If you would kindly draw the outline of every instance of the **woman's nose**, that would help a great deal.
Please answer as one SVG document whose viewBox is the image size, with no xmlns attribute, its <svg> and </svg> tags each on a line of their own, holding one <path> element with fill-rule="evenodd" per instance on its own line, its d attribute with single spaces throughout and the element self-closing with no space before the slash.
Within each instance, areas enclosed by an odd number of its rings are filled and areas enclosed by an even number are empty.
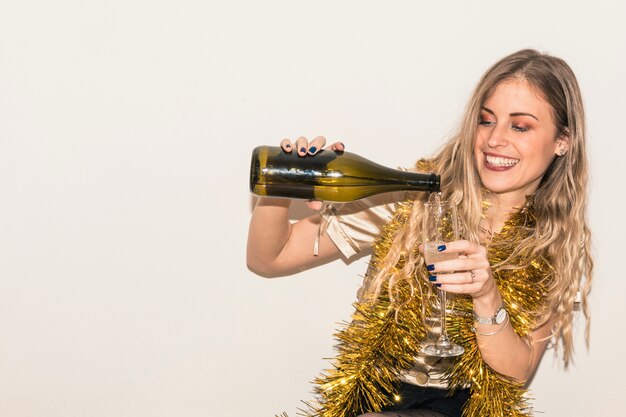
<svg viewBox="0 0 626 417">
<path fill-rule="evenodd" d="M 507 133 L 506 126 L 501 124 L 497 124 L 491 131 L 489 137 L 487 141 L 488 146 L 495 148 L 504 146 L 509 142 L 506 138 Z"/>
</svg>

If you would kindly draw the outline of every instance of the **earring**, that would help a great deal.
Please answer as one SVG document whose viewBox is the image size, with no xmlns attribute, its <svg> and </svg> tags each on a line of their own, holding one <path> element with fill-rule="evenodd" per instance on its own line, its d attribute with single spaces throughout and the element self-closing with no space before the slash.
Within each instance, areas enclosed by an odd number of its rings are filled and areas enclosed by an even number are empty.
<svg viewBox="0 0 626 417">
<path fill-rule="evenodd" d="M 561 148 L 558 155 L 562 157 L 563 156 L 566 154 L 567 150 L 565 148 Z"/>
</svg>

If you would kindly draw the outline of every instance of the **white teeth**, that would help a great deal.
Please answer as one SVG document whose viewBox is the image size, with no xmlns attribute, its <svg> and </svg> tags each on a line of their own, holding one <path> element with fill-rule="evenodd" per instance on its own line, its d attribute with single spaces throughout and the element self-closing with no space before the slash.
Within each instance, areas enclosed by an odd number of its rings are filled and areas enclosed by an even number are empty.
<svg viewBox="0 0 626 417">
<path fill-rule="evenodd" d="M 489 156 L 491 155 L 486 155 L 486 161 L 490 164 L 496 166 L 512 166 L 518 163 L 520 159 L 515 159 L 499 157 Z"/>
</svg>

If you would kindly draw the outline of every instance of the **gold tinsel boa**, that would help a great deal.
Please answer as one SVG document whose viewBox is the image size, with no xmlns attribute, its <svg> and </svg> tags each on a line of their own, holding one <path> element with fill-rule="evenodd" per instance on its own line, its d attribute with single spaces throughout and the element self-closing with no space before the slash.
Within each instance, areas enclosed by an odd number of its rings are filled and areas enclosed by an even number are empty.
<svg viewBox="0 0 626 417">
<path fill-rule="evenodd" d="M 414 285 L 422 286 L 423 291 L 412 291 L 407 283 L 397 283 L 393 294 L 403 302 L 400 309 L 392 309 L 388 293 L 384 288 L 375 303 L 355 302 L 355 311 L 351 323 L 345 323 L 343 329 L 336 334 L 338 354 L 332 368 L 315 380 L 317 401 L 307 404 L 309 410 L 301 410 L 307 417 L 354 417 L 367 412 L 377 412 L 399 400 L 398 392 L 399 376 L 413 365 L 420 346 L 427 334 L 423 318 L 425 314 L 430 314 L 430 304 L 427 300 L 429 283 L 422 279 L 415 279 Z M 484 417 L 488 416 L 517 417 L 532 415 L 523 386 L 493 370 L 482 360 L 473 330 L 472 301 L 469 296 L 457 296 L 455 303 L 455 314 L 448 315 L 447 326 L 449 337 L 464 347 L 465 353 L 458 358 L 446 376 L 451 391 L 469 385 L 471 395 L 463 410 L 463 417 Z M 509 314 L 512 327 L 520 337 L 527 337 L 535 325 L 538 315 L 545 304 L 551 271 L 550 265 L 546 259 L 527 260 L 522 254 L 510 259 L 518 242 L 532 231 L 535 223 L 531 200 L 525 207 L 513 214 L 488 247 L 488 257 L 491 265 L 497 265 L 504 261 L 510 264 L 523 266 L 513 269 L 496 269 L 493 274 Z M 412 202 L 404 202 L 376 242 L 371 262 L 374 268 L 385 258 L 396 232 L 403 227 L 411 211 Z"/>
</svg>

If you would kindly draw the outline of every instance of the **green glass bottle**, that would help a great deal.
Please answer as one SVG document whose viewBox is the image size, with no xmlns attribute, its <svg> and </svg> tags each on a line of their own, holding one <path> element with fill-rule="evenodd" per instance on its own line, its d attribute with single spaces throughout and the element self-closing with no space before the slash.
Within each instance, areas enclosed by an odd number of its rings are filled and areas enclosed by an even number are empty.
<svg viewBox="0 0 626 417">
<path fill-rule="evenodd" d="M 296 152 L 286 153 L 280 147 L 260 146 L 253 150 L 250 173 L 250 191 L 259 196 L 309 199 L 339 202 L 351 201 L 381 193 L 404 190 L 436 192 L 440 191 L 440 176 L 433 173 L 428 174 L 403 171 L 385 167 L 353 153 L 327 150 L 321 150 L 315 155 L 298 156 Z"/>
</svg>

